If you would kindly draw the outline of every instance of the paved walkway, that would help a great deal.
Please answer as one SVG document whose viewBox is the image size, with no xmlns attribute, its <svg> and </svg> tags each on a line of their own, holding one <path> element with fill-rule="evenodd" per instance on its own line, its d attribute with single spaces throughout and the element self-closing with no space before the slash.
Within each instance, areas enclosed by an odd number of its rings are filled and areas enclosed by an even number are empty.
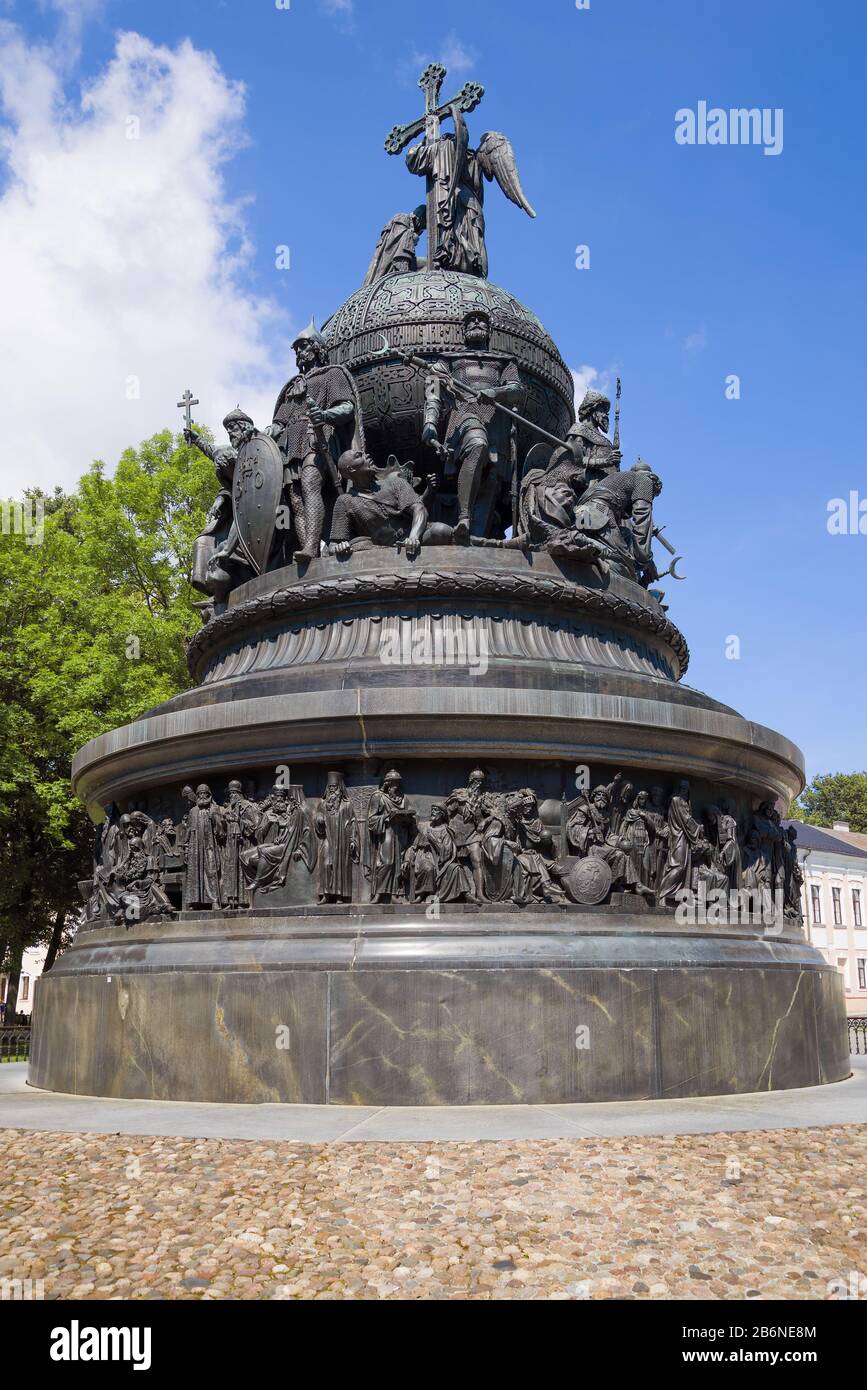
<svg viewBox="0 0 867 1390">
<path fill-rule="evenodd" d="M 363 1107 L 221 1104 L 119 1100 L 63 1095 L 35 1090 L 26 1085 L 26 1063 L 0 1064 L 0 1128 L 65 1133 L 117 1134 L 170 1137 L 300 1141 L 314 1144 L 331 1141 L 409 1142 L 540 1139 L 729 1133 L 867 1123 L 867 1057 L 852 1057 L 853 1075 L 846 1081 L 820 1087 L 726 1097 L 572 1105 L 471 1107 Z"/>
<path fill-rule="evenodd" d="M 588 1299 L 819 1300 L 855 1297 L 867 1287 L 864 1232 L 867 1227 L 867 1125 L 833 1124 L 820 1127 L 746 1133 L 594 1137 L 574 1130 L 566 1138 L 455 1142 L 309 1143 L 0 1130 L 0 1280 L 32 1280 L 33 1297 L 49 1299 L 486 1300 Z"/>
</svg>

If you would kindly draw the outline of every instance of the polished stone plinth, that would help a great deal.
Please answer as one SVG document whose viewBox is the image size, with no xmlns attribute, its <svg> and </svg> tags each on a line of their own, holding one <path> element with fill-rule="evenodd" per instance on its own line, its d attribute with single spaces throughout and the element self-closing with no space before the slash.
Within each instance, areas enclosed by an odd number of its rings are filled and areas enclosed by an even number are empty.
<svg viewBox="0 0 867 1390">
<path fill-rule="evenodd" d="M 743 1093 L 808 1086 L 840 1080 L 850 1073 L 841 978 L 798 933 L 770 934 L 747 928 L 680 929 L 671 916 L 566 910 L 504 911 L 453 910 L 431 921 L 422 908 L 343 908 L 231 917 L 190 914 L 170 925 L 86 929 L 38 986 L 31 1075 L 33 1085 L 58 1092 L 144 1099 L 370 1105 L 548 1104 Z"/>
</svg>

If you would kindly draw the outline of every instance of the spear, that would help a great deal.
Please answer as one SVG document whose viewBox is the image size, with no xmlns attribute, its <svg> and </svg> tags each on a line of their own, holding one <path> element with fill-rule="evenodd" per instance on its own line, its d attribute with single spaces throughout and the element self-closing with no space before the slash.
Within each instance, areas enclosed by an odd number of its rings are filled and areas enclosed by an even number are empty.
<svg viewBox="0 0 867 1390">
<path fill-rule="evenodd" d="M 617 376 L 616 383 L 615 408 L 615 424 L 613 438 L 613 446 L 615 450 L 620 450 L 620 421 L 621 399 L 621 379 Z"/>
<path fill-rule="evenodd" d="M 466 401 L 477 401 L 482 399 L 517 425 L 524 426 L 554 446 L 568 448 L 568 444 L 501 402 L 484 397 L 478 392 L 458 382 L 448 373 L 448 389 L 456 396 Z M 426 372 L 437 370 L 430 361 L 410 353 L 406 353 L 391 345 L 386 335 L 381 333 L 384 345 L 375 355 L 382 356 L 392 354 L 405 364 L 413 366 Z"/>
</svg>

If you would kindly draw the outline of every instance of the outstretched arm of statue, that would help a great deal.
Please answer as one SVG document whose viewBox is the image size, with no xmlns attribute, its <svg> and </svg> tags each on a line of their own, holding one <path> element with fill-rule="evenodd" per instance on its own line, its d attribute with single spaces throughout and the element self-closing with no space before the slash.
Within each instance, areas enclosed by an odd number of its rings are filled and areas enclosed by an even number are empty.
<svg viewBox="0 0 867 1390">
<path fill-rule="evenodd" d="M 405 543 L 405 552 L 408 558 L 413 559 L 419 554 L 421 547 L 421 538 L 427 525 L 428 515 L 423 502 L 419 499 L 412 512 L 412 524 L 410 533 Z"/>
<path fill-rule="evenodd" d="M 219 492 L 208 513 L 203 535 L 212 535 L 232 516 L 232 503 L 231 494 L 224 488 Z"/>
<path fill-rule="evenodd" d="M 346 494 L 340 493 L 335 501 L 332 518 L 328 549 L 330 553 L 340 558 L 345 558 L 352 554 L 352 540 L 354 533 L 354 529 L 349 509 L 349 503 Z"/>
<path fill-rule="evenodd" d="M 212 461 L 215 461 L 216 448 L 194 430 L 185 428 L 183 432 L 185 441 L 189 445 L 194 446 L 207 457 Z"/>
<path fill-rule="evenodd" d="M 434 173 L 434 147 L 423 140 L 417 144 L 412 146 L 406 151 L 405 160 L 409 172 L 418 175 L 428 175 Z"/>
</svg>

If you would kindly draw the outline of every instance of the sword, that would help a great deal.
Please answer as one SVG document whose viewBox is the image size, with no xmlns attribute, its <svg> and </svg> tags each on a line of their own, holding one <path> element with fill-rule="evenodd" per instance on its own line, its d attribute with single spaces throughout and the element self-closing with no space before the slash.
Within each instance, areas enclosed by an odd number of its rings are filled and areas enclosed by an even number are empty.
<svg viewBox="0 0 867 1390">
<path fill-rule="evenodd" d="M 682 561 L 682 557 L 677 554 L 675 549 L 663 534 L 663 528 L 655 527 L 651 533 L 664 547 L 673 558 L 672 562 L 667 570 L 657 576 L 660 580 L 670 575 L 674 580 L 682 580 L 687 577 L 676 573 L 676 566 Z"/>
</svg>

